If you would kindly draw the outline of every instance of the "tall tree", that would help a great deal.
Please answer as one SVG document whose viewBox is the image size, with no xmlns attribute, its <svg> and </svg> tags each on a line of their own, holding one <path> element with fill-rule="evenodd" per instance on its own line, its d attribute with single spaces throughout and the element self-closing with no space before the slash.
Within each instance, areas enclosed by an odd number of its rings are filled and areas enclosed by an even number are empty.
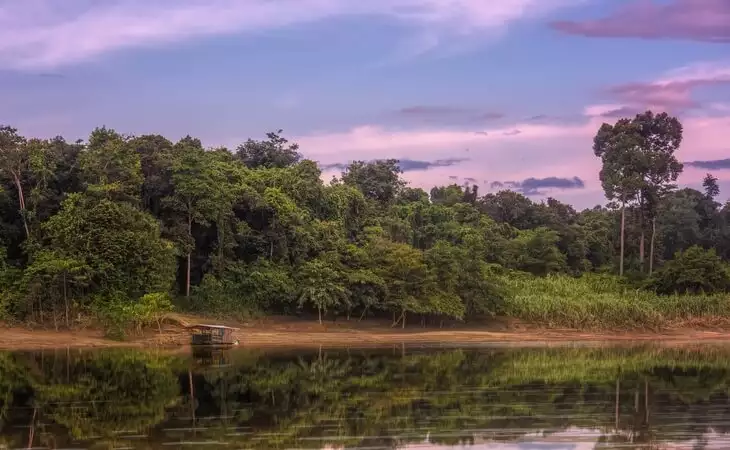
<svg viewBox="0 0 730 450">
<path fill-rule="evenodd" d="M 192 256 L 196 246 L 196 240 L 192 230 L 194 225 L 207 226 L 216 221 L 218 236 L 218 247 L 222 249 L 221 235 L 225 226 L 224 219 L 232 216 L 232 206 L 236 196 L 238 185 L 234 171 L 218 152 L 205 152 L 199 140 L 187 137 L 176 144 L 171 169 L 172 193 L 161 202 L 171 212 L 169 219 L 178 224 L 181 217 L 185 229 L 175 238 L 183 249 L 186 258 L 185 281 L 185 295 L 189 297 L 191 286 Z M 179 236 L 184 233 L 184 237 Z"/>
<path fill-rule="evenodd" d="M 633 120 L 638 137 L 642 159 L 642 170 L 643 185 L 639 192 L 639 210 L 642 219 L 640 225 L 640 261 L 643 270 L 644 254 L 644 230 L 646 219 L 650 219 L 652 225 L 650 242 L 649 275 L 653 270 L 657 207 L 660 200 L 668 192 L 676 187 L 674 183 L 683 170 L 683 165 L 677 160 L 675 153 L 680 147 L 683 137 L 683 127 L 678 119 L 665 113 L 655 114 L 649 110 L 642 114 L 638 114 Z"/>
<path fill-rule="evenodd" d="M 643 159 L 641 151 L 642 142 L 635 123 L 629 119 L 621 119 L 613 125 L 605 123 L 601 126 L 594 138 L 593 150 L 595 155 L 601 158 L 602 168 L 599 175 L 605 195 L 611 201 L 618 201 L 620 205 L 621 220 L 620 229 L 620 249 L 619 274 L 623 276 L 624 268 L 626 207 L 630 202 L 635 201 L 643 185 L 642 166 Z"/>
<path fill-rule="evenodd" d="M 19 212 L 23 222 L 26 238 L 30 236 L 26 213 L 25 195 L 21 181 L 24 172 L 28 165 L 28 159 L 25 150 L 26 139 L 17 133 L 17 129 L 9 126 L 0 126 L 0 169 L 8 175 L 12 180 L 17 192 L 19 207 Z"/>
</svg>

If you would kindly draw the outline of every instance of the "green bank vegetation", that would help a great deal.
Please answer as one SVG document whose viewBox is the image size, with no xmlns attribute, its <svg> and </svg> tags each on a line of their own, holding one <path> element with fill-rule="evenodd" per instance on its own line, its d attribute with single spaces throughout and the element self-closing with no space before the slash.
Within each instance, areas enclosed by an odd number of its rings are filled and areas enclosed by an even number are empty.
<svg viewBox="0 0 730 450">
<path fill-rule="evenodd" d="M 503 314 L 546 325 L 585 328 L 655 328 L 675 324 L 719 324 L 728 318 L 726 300 L 730 282 L 730 206 L 718 204 L 718 181 L 708 173 L 703 192 L 673 185 L 683 168 L 674 155 L 682 140 L 681 123 L 670 115 L 647 113 L 599 128 L 592 151 L 602 162 L 600 179 L 610 203 L 580 212 L 553 198 L 532 202 L 525 187 L 482 194 L 477 185 L 436 186 L 429 192 L 405 184 L 398 160 L 357 161 L 344 165 L 342 175 L 324 183 L 318 163 L 302 158 L 297 145 L 274 132 L 261 141 L 248 140 L 235 149 L 206 148 L 200 140 L 188 136 L 174 143 L 159 135 L 125 136 L 105 127 L 94 130 L 86 141 L 26 138 L 10 127 L 0 127 L 0 315 L 6 319 L 73 327 L 91 318 L 101 320 L 115 335 L 159 323 L 160 316 L 172 308 L 218 315 L 277 314 L 310 314 L 320 319 L 389 317 L 395 326 L 415 325 L 438 326 L 447 321 L 472 321 Z"/>
<path fill-rule="evenodd" d="M 224 366 L 194 367 L 180 357 L 121 350 L 98 352 L 60 350 L 46 353 L 0 354 L 0 436 L 10 448 L 46 446 L 59 448 L 87 443 L 94 448 L 150 448 L 154 443 L 213 442 L 235 448 L 322 448 L 327 445 L 401 447 L 406 444 L 422 442 L 427 431 L 433 444 L 454 445 L 484 433 L 486 438 L 508 441 L 518 440 L 538 431 L 552 433 L 576 427 L 599 430 L 607 441 L 630 437 L 633 443 L 687 442 L 711 432 L 728 433 L 730 428 L 717 412 L 727 410 L 730 382 L 728 348 L 706 346 L 686 349 L 628 348 L 596 348 L 416 350 L 398 347 L 394 349 L 276 353 L 238 352 L 224 356 Z"/>
</svg>

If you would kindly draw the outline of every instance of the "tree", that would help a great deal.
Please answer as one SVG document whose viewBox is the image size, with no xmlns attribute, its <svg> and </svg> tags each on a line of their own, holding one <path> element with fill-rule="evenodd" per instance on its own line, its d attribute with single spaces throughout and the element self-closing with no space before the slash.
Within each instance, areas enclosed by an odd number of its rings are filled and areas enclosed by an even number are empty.
<svg viewBox="0 0 730 450">
<path fill-rule="evenodd" d="M 521 193 L 508 190 L 503 190 L 493 194 L 491 193 L 486 195 L 480 200 L 479 205 L 481 211 L 500 223 L 506 223 L 518 229 L 528 229 L 534 226 L 534 205 L 532 201 Z"/>
<path fill-rule="evenodd" d="M 698 246 L 692 246 L 686 250 L 677 252 L 672 260 L 668 261 L 665 265 L 656 275 L 650 284 L 661 294 L 683 293 L 705 293 L 726 292 L 730 286 L 730 268 L 716 253 L 714 249 L 706 250 Z"/>
<path fill-rule="evenodd" d="M 639 207 L 641 215 L 640 260 L 643 269 L 644 249 L 644 216 L 648 216 L 652 224 L 650 243 L 649 276 L 653 272 L 654 254 L 654 247 L 656 231 L 656 214 L 658 205 L 661 199 L 666 193 L 675 188 L 674 183 L 683 170 L 683 165 L 677 160 L 675 153 L 680 147 L 683 137 L 683 127 L 678 119 L 670 116 L 666 113 L 654 114 L 651 110 L 638 115 L 633 119 L 636 131 L 639 135 L 639 142 L 643 165 L 642 170 L 643 185 L 639 191 Z"/>
<path fill-rule="evenodd" d="M 91 134 L 85 150 L 80 156 L 81 175 L 86 184 L 87 191 L 96 195 L 116 201 L 124 201 L 138 206 L 140 200 L 140 194 L 143 182 L 140 156 L 129 143 L 129 139 L 122 136 L 113 130 L 102 127 L 94 130 Z"/>
<path fill-rule="evenodd" d="M 267 133 L 267 140 L 261 141 L 248 140 L 237 148 L 236 156 L 249 168 L 283 168 L 291 166 L 300 161 L 301 157 L 298 151 L 299 147 L 296 143 L 286 145 L 290 142 L 281 136 L 282 131 L 281 129 L 276 132 Z"/>
<path fill-rule="evenodd" d="M 620 248 L 619 275 L 623 275 L 624 265 L 625 240 L 624 238 L 626 218 L 625 212 L 627 204 L 635 200 L 643 186 L 643 157 L 641 153 L 642 140 L 636 123 L 629 119 L 621 119 L 613 125 L 605 123 L 601 126 L 594 138 L 593 149 L 595 155 L 602 160 L 602 168 L 599 175 L 605 195 L 610 201 L 618 201 L 620 205 L 621 222 L 620 227 Z"/>
<path fill-rule="evenodd" d="M 30 233 L 26 216 L 26 210 L 25 195 L 21 180 L 22 176 L 28 165 L 28 160 L 24 145 L 27 139 L 17 134 L 17 129 L 9 126 L 0 126 L 0 169 L 11 178 L 15 186 L 19 204 L 19 213 L 22 219 L 25 232 L 26 238 L 30 237 Z"/>
<path fill-rule="evenodd" d="M 72 194 L 64 201 L 61 211 L 42 225 L 49 241 L 48 248 L 62 261 L 71 261 L 60 266 L 59 272 L 71 271 L 74 266 L 84 267 L 89 279 L 87 297 L 96 297 L 102 301 L 111 296 L 132 300 L 138 299 L 147 293 L 169 291 L 173 283 L 175 268 L 172 243 L 161 238 L 158 222 L 150 215 L 125 202 L 116 202 L 106 199 L 100 199 L 83 194 Z"/>
<path fill-rule="evenodd" d="M 369 199 L 384 207 L 389 206 L 395 199 L 405 185 L 404 181 L 399 177 L 402 172 L 398 164 L 398 160 L 391 159 L 370 162 L 356 161 L 350 164 L 342 175 L 342 181 L 347 185 L 353 186 L 357 188 Z"/>
<path fill-rule="evenodd" d="M 227 174 L 225 164 L 215 160 L 215 155 L 206 153 L 198 140 L 187 137 L 175 145 L 175 154 L 171 169 L 172 191 L 170 195 L 162 200 L 162 205 L 172 213 L 171 219 L 177 224 L 176 214 L 184 218 L 185 238 L 177 237 L 179 247 L 184 251 L 186 263 L 184 290 L 186 297 L 190 296 L 191 285 L 192 255 L 196 245 L 193 229 L 194 224 L 205 226 L 218 219 L 219 237 L 225 225 L 219 219 L 232 214 L 232 205 L 241 186 Z"/>
<path fill-rule="evenodd" d="M 718 179 L 711 174 L 707 173 L 703 180 L 702 184 L 704 189 L 705 195 L 709 198 L 714 200 L 720 193 L 720 189 L 718 183 Z"/>
<path fill-rule="evenodd" d="M 566 256 L 560 252 L 557 246 L 560 237 L 555 231 L 542 227 L 532 230 L 521 230 L 517 237 L 509 242 L 505 251 L 506 266 L 541 276 L 564 271 L 566 267 Z"/>
<path fill-rule="evenodd" d="M 39 312 L 42 322 L 45 300 L 50 300 L 54 324 L 57 330 L 56 311 L 57 304 L 62 302 L 63 306 L 65 327 L 70 327 L 71 300 L 75 297 L 83 295 L 83 289 L 88 287 L 91 269 L 84 261 L 71 257 L 62 256 L 58 251 L 47 249 L 41 249 L 34 257 L 32 263 L 25 269 L 21 282 L 22 288 L 27 294 L 30 301 L 28 308 L 32 314 L 36 298 Z"/>
<path fill-rule="evenodd" d="M 298 277 L 300 289 L 299 300 L 300 307 L 308 303 L 313 305 L 318 310 L 318 318 L 320 325 L 322 322 L 322 313 L 326 313 L 328 309 L 335 308 L 343 304 L 349 303 L 349 292 L 342 283 L 343 275 L 333 262 L 323 258 L 318 258 L 305 263 L 299 268 Z"/>
</svg>

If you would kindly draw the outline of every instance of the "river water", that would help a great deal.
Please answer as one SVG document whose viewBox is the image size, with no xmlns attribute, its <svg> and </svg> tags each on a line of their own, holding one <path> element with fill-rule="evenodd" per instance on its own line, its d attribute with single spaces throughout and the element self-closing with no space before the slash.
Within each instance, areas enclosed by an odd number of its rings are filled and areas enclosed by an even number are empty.
<svg viewBox="0 0 730 450">
<path fill-rule="evenodd" d="M 730 346 L 708 345 L 677 348 L 576 346 L 519 348 L 511 347 L 429 348 L 398 346 L 375 349 L 256 350 L 204 351 L 193 354 L 119 349 L 98 351 L 66 349 L 0 354 L 0 448 L 139 448 L 380 449 L 476 449 L 531 450 L 634 448 L 730 449 Z"/>
</svg>

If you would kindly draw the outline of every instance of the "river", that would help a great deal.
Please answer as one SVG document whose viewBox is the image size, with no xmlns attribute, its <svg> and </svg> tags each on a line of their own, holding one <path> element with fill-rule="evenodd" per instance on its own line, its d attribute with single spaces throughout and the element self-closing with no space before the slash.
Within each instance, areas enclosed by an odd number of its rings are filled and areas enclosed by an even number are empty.
<svg viewBox="0 0 730 450">
<path fill-rule="evenodd" d="M 466 348 L 436 348 L 397 346 L 370 349 L 258 350 L 198 351 L 191 353 L 122 349 L 88 350 L 67 349 L 0 353 L 0 448 L 149 448 L 368 449 L 472 449 L 531 450 L 634 448 L 730 449 L 730 346 L 706 344 L 679 348 L 643 346 L 613 347 L 570 345 L 555 347 L 474 346 Z"/>
</svg>

